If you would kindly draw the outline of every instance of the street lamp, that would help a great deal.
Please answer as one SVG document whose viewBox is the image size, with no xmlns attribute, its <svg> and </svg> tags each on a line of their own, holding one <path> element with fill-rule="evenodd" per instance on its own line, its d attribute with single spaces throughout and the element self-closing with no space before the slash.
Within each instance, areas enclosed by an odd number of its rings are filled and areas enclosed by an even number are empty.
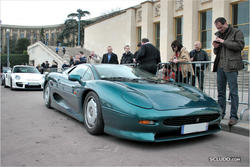
<svg viewBox="0 0 250 167">
<path fill-rule="evenodd" d="M 10 67 L 9 54 L 9 36 L 10 30 L 8 29 L 6 29 L 6 33 L 7 45 L 7 67 L 9 68 Z"/>
<path fill-rule="evenodd" d="M 81 17 L 79 12 L 78 17 L 79 21 L 78 22 L 78 48 L 80 45 L 80 23 Z"/>
</svg>

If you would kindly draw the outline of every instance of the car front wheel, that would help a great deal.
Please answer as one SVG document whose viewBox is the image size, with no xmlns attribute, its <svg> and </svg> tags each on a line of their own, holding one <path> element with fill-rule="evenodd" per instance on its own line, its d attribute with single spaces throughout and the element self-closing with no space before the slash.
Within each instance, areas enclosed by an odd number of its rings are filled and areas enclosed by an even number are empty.
<svg viewBox="0 0 250 167">
<path fill-rule="evenodd" d="M 102 115 L 100 102 L 99 98 L 97 94 L 93 92 L 89 92 L 86 97 L 84 101 L 83 108 L 84 121 L 85 125 L 86 128 L 89 133 L 95 135 L 102 134 L 104 129 L 104 125 Z"/>
<path fill-rule="evenodd" d="M 10 79 L 10 89 L 13 90 L 14 90 L 13 85 L 12 87 L 13 82 L 12 84 L 12 79 Z"/>
<path fill-rule="evenodd" d="M 51 104 L 50 89 L 49 84 L 46 84 L 45 86 L 44 93 L 44 97 L 45 105 L 49 108 L 51 108 Z"/>
</svg>

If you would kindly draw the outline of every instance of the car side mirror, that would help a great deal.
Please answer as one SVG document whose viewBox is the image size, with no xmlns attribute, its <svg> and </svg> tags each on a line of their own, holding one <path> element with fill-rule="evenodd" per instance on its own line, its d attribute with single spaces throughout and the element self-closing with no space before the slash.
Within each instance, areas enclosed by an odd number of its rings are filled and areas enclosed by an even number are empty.
<svg viewBox="0 0 250 167">
<path fill-rule="evenodd" d="M 68 79 L 71 81 L 79 81 L 80 83 L 81 79 L 81 76 L 79 75 L 72 74 L 68 76 Z"/>
<path fill-rule="evenodd" d="M 7 70 L 7 73 L 11 73 L 11 70 Z"/>
<path fill-rule="evenodd" d="M 72 74 L 68 76 L 68 79 L 71 81 L 77 81 L 83 86 L 87 85 L 86 84 L 86 82 L 84 82 L 81 80 L 81 76 L 79 75 Z"/>
</svg>

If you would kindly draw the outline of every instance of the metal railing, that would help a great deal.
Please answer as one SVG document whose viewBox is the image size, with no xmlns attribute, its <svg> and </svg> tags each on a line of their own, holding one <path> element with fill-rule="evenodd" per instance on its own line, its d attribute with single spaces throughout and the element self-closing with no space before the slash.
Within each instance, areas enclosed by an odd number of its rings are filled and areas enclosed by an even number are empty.
<svg viewBox="0 0 250 167">
<path fill-rule="evenodd" d="M 45 68 L 39 67 L 41 68 L 37 68 L 41 74 L 43 74 L 53 72 L 61 72 L 69 68 L 70 67 L 60 68 L 56 68 L 48 67 L 50 68 Z"/>
<path fill-rule="evenodd" d="M 170 62 L 164 63 L 159 63 L 158 66 L 157 74 L 160 78 L 168 80 L 173 80 L 176 82 L 180 82 L 192 85 L 193 86 L 197 87 L 202 91 L 207 94 L 211 97 L 217 100 L 217 73 L 211 71 L 214 62 L 210 61 L 194 61 L 196 62 L 191 62 L 179 63 L 175 64 Z M 238 79 L 238 86 L 239 104 L 243 105 L 247 105 L 247 108 L 241 110 L 240 115 L 240 119 L 242 119 L 245 112 L 249 110 L 250 100 L 249 89 L 250 81 L 249 72 L 249 68 L 250 62 L 243 60 L 244 65 L 244 69 L 240 71 L 239 70 Z M 231 102 L 230 97 L 230 93 L 227 87 L 227 98 L 228 96 L 227 102 L 229 103 Z"/>
</svg>

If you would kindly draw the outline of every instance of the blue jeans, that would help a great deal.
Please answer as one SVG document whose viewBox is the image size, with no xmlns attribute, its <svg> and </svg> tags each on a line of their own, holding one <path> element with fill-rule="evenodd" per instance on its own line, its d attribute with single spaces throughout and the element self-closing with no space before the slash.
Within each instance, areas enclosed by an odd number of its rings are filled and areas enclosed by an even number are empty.
<svg viewBox="0 0 250 167">
<path fill-rule="evenodd" d="M 217 75 L 217 80 L 218 98 L 218 102 L 221 107 L 223 112 L 222 115 L 224 117 L 226 113 L 226 86 L 228 81 L 230 94 L 231 102 L 231 106 L 230 119 L 234 119 L 238 120 L 237 112 L 238 110 L 239 100 L 238 91 L 238 87 L 237 80 L 238 72 L 224 72 L 222 68 L 218 68 Z"/>
</svg>

